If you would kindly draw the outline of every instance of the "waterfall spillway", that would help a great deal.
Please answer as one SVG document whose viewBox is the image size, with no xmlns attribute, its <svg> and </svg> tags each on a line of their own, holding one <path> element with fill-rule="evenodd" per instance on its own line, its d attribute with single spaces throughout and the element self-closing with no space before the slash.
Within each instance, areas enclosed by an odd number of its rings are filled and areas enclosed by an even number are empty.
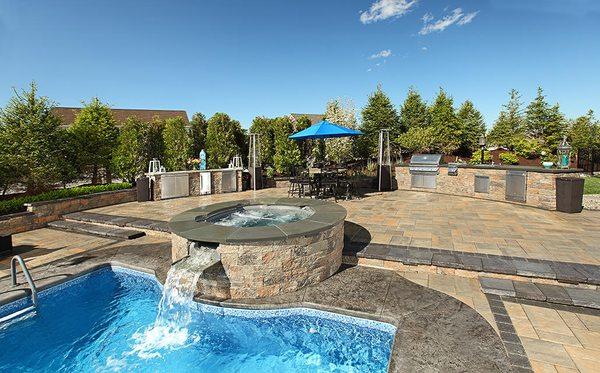
<svg viewBox="0 0 600 373">
<path fill-rule="evenodd" d="M 136 341 L 133 351 L 143 358 L 161 357 L 160 350 L 167 349 L 176 349 L 184 347 L 199 340 L 199 336 L 189 333 L 188 326 L 192 321 L 193 298 L 196 292 L 198 280 L 205 270 L 219 261 L 219 257 L 214 248 L 204 247 L 190 248 L 190 256 L 171 266 L 168 272 L 158 310 L 157 317 L 153 325 L 140 332 L 136 333 L 133 337 Z"/>
</svg>

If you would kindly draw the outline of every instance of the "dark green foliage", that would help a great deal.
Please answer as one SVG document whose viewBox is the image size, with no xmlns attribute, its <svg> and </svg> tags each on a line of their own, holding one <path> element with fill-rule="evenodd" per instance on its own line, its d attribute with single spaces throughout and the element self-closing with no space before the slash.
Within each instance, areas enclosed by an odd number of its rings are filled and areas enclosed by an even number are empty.
<svg viewBox="0 0 600 373">
<path fill-rule="evenodd" d="M 259 135 L 260 147 L 260 151 L 262 162 L 265 166 L 274 164 L 275 144 L 275 136 L 274 119 L 273 119 L 260 116 L 253 119 L 250 129 L 250 133 L 254 133 Z"/>
<path fill-rule="evenodd" d="M 302 162 L 301 155 L 297 142 L 295 140 L 291 140 L 287 137 L 294 131 L 293 124 L 288 117 L 282 117 L 274 119 L 275 137 L 275 153 L 273 158 L 276 171 L 281 174 L 290 175 L 294 168 L 301 166 Z"/>
<path fill-rule="evenodd" d="M 519 163 L 519 161 L 518 156 L 514 153 L 510 152 L 500 153 L 499 157 L 502 163 L 503 164 L 510 165 L 514 165 Z"/>
<path fill-rule="evenodd" d="M 407 132 L 402 134 L 396 139 L 396 143 L 403 149 L 418 153 L 431 153 L 435 151 L 439 142 L 435 128 L 431 126 L 427 127 L 411 127 Z"/>
<path fill-rule="evenodd" d="M 418 92 L 411 87 L 409 90 L 407 97 L 400 110 L 400 116 L 401 130 L 404 132 L 411 128 L 423 128 L 428 127 L 431 121 L 430 114 L 426 104 L 422 99 Z"/>
<path fill-rule="evenodd" d="M 143 134 L 142 151 L 145 167 L 147 167 L 150 161 L 154 158 L 161 160 L 164 160 L 165 154 L 165 146 L 163 132 L 164 134 L 165 121 L 156 116 L 155 116 L 150 123 L 145 124 Z"/>
<path fill-rule="evenodd" d="M 76 146 L 77 158 L 77 165 L 81 171 L 92 174 L 92 184 L 98 183 L 98 171 L 103 168 L 108 174 L 112 165 L 112 157 L 117 144 L 118 130 L 116 126 L 116 122 L 109 107 L 101 102 L 98 98 L 93 98 L 87 105 L 86 103 L 75 119 L 73 125 L 69 128 Z"/>
<path fill-rule="evenodd" d="M 525 130 L 526 134 L 529 138 L 536 139 L 543 145 L 548 148 L 553 152 L 555 152 L 564 132 L 565 124 L 564 116 L 560 112 L 558 104 L 551 107 L 547 103 L 541 87 L 538 90 L 536 98 L 529 104 L 526 110 L 525 121 Z"/>
<path fill-rule="evenodd" d="M 482 114 L 476 109 L 471 101 L 467 100 L 461 106 L 458 112 L 457 117 L 460 124 L 461 131 L 460 140 L 460 145 L 459 150 L 461 154 L 468 155 L 477 150 L 479 146 L 479 139 L 482 134 L 485 134 L 485 125 Z"/>
<path fill-rule="evenodd" d="M 303 140 L 297 141 L 301 154 L 301 160 L 305 160 L 309 158 L 311 154 L 311 151 L 314 145 L 314 140 Z M 294 122 L 294 128 L 293 133 L 301 131 L 311 126 L 311 120 L 306 116 L 302 116 Z"/>
<path fill-rule="evenodd" d="M 231 119 L 226 113 L 216 113 L 209 119 L 207 128 L 206 143 L 206 148 L 208 160 L 208 168 L 222 168 L 227 166 L 230 161 L 236 154 L 241 154 L 241 150 L 238 143 L 243 136 L 243 132 L 239 122 Z"/>
<path fill-rule="evenodd" d="M 0 215 L 4 215 L 24 211 L 26 210 L 23 204 L 28 203 L 44 201 L 48 201 L 102 192 L 109 191 L 128 189 L 133 186 L 129 183 L 115 183 L 110 184 L 87 186 L 83 186 L 65 189 L 59 189 L 35 195 L 24 196 L 2 201 L 0 201 Z"/>
<path fill-rule="evenodd" d="M 121 128 L 118 140 L 118 144 L 113 161 L 115 170 L 118 176 L 125 180 L 132 182 L 141 174 L 146 170 L 147 165 L 144 153 L 144 137 L 147 132 L 148 124 L 136 118 L 128 118 Z"/>
<path fill-rule="evenodd" d="M 391 101 L 387 95 L 382 91 L 379 85 L 376 91 L 369 96 L 368 102 L 362 111 L 362 123 L 359 129 L 365 134 L 356 139 L 355 144 L 355 154 L 363 158 L 367 158 L 377 154 L 377 150 L 379 138 L 379 133 L 381 129 L 390 129 L 390 138 L 395 138 L 401 133 L 400 124 L 400 118 Z"/>
<path fill-rule="evenodd" d="M 524 120 L 522 112 L 522 105 L 518 91 L 514 90 L 510 90 L 510 98 L 508 103 L 504 105 L 497 120 L 494 125 L 487 138 L 488 144 L 505 147 L 510 149 L 514 148 L 516 142 L 524 136 Z"/>
<path fill-rule="evenodd" d="M 70 160 L 63 155 L 65 135 L 60 126 L 60 121 L 50 113 L 54 105 L 45 97 L 37 97 L 37 85 L 32 83 L 29 91 L 16 92 L 4 109 L 0 111 L 0 154 L 3 158 L 0 162 L 0 185 L 4 190 L 11 184 L 19 182 L 26 187 L 28 194 L 50 189 L 57 182 L 64 178 L 68 179 L 71 175 L 61 174 L 61 167 L 66 165 Z"/>
<path fill-rule="evenodd" d="M 205 116 L 201 113 L 197 113 L 192 116 L 190 123 L 190 138 L 192 146 L 192 157 L 198 157 L 201 150 L 205 148 L 206 133 L 207 127 L 207 122 Z"/>
<path fill-rule="evenodd" d="M 454 110 L 452 97 L 448 96 L 443 89 L 440 89 L 435 101 L 430 108 L 431 126 L 434 128 L 438 143 L 436 145 L 436 150 L 448 154 L 450 154 L 457 150 L 461 143 L 461 125 L 456 115 Z"/>
<path fill-rule="evenodd" d="M 165 168 L 169 171 L 176 171 L 185 170 L 191 154 L 191 146 L 183 117 L 178 117 L 166 119 L 163 135 L 165 146 L 165 153 L 164 162 Z"/>
</svg>

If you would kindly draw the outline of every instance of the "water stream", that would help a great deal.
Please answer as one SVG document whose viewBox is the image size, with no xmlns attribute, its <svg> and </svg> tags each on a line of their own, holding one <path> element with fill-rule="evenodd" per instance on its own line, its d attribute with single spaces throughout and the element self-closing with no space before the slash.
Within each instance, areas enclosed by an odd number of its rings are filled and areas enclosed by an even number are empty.
<svg viewBox="0 0 600 373">
<path fill-rule="evenodd" d="M 143 358 L 161 357 L 160 350 L 172 350 L 183 348 L 198 341 L 200 336 L 189 331 L 188 327 L 192 320 L 193 299 L 197 288 L 198 281 L 204 270 L 218 262 L 219 258 L 214 248 L 201 247 L 190 249 L 190 256 L 172 265 L 168 272 L 158 309 L 158 313 L 154 324 L 134 334 L 135 345 L 132 352 Z"/>
</svg>

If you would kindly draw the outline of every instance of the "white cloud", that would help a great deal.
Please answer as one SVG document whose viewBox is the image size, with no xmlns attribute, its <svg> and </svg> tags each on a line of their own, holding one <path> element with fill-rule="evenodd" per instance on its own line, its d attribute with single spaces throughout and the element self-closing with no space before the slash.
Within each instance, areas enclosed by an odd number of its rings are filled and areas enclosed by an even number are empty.
<svg viewBox="0 0 600 373">
<path fill-rule="evenodd" d="M 410 11 L 411 8 L 418 3 L 418 0 L 376 0 L 371 6 L 368 11 L 365 11 L 360 14 L 360 21 L 364 24 L 372 23 L 388 19 L 394 17 L 400 17 Z"/>
<path fill-rule="evenodd" d="M 389 57 L 393 54 L 392 53 L 390 49 L 386 49 L 379 52 L 370 56 L 369 59 L 375 59 L 384 58 L 384 59 Z"/>
<path fill-rule="evenodd" d="M 425 46 L 424 46 L 420 49 L 423 51 L 427 51 L 429 49 Z"/>
<path fill-rule="evenodd" d="M 479 11 L 464 14 L 461 8 L 456 8 L 449 14 L 438 20 L 433 23 L 433 18 L 429 13 L 424 15 L 422 19 L 424 24 L 422 28 L 419 32 L 420 35 L 426 35 L 433 32 L 439 32 L 443 31 L 448 27 L 455 24 L 459 26 L 465 25 L 471 22 L 479 12 Z"/>
</svg>

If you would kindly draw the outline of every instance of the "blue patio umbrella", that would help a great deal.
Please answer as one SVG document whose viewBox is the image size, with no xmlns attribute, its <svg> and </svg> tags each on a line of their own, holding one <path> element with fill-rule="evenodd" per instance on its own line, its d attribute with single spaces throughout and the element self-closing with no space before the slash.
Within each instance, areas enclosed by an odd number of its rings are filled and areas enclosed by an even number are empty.
<svg viewBox="0 0 600 373">
<path fill-rule="evenodd" d="M 343 137 L 363 135 L 363 132 L 353 129 L 347 128 L 324 120 L 320 122 L 289 136 L 290 139 L 298 140 L 313 139 L 319 139 Z"/>
</svg>

